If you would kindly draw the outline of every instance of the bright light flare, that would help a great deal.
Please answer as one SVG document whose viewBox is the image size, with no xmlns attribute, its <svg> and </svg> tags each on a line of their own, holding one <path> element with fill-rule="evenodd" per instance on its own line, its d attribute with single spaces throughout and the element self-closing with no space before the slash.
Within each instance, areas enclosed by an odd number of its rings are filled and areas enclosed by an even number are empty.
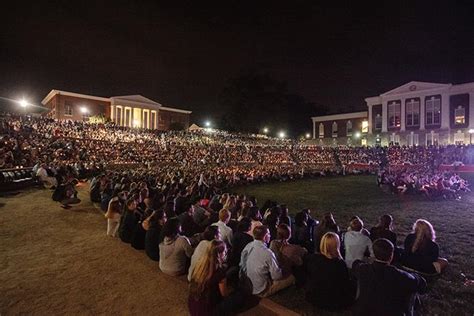
<svg viewBox="0 0 474 316">
<path fill-rule="evenodd" d="M 306 133 L 305 137 L 308 139 L 311 137 L 310 133 Z"/>
<path fill-rule="evenodd" d="M 26 108 L 28 106 L 29 102 L 27 100 L 23 99 L 19 101 L 19 103 L 21 107 Z"/>
<path fill-rule="evenodd" d="M 86 114 L 90 111 L 85 107 L 80 107 L 80 111 L 82 114 Z"/>
<path fill-rule="evenodd" d="M 204 123 L 206 127 L 210 127 L 211 126 L 211 122 L 209 121 L 205 121 L 205 123 Z"/>
<path fill-rule="evenodd" d="M 269 131 L 269 130 L 266 126 L 264 129 L 263 127 L 263 131 L 266 135 Z"/>
<path fill-rule="evenodd" d="M 355 134 L 355 138 L 360 138 L 361 137 L 361 133 L 360 132 L 356 132 Z"/>
<path fill-rule="evenodd" d="M 281 138 L 285 138 L 286 135 L 284 131 L 280 131 L 278 134 L 278 137 Z"/>
</svg>

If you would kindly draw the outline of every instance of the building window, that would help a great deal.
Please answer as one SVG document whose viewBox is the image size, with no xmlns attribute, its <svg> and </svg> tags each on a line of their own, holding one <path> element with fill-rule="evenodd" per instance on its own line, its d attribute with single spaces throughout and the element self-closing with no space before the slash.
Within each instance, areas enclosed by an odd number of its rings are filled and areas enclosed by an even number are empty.
<svg viewBox="0 0 474 316">
<path fill-rule="evenodd" d="M 395 102 L 395 101 L 388 104 L 388 127 L 391 128 L 396 128 L 400 127 L 401 121 L 401 104 L 399 101 Z"/>
<path fill-rule="evenodd" d="M 324 125 L 325 124 L 321 123 L 319 125 L 319 138 L 324 138 Z"/>
<path fill-rule="evenodd" d="M 349 121 L 347 121 L 346 126 L 346 135 L 348 136 L 352 136 L 352 123 L 349 119 Z"/>
<path fill-rule="evenodd" d="M 369 125 L 367 120 L 363 120 L 365 121 L 362 121 L 362 131 L 360 132 L 364 133 L 368 133 L 368 125 Z M 381 124 L 381 119 L 380 122 Z"/>
<path fill-rule="evenodd" d="M 338 126 L 336 122 L 333 122 L 332 127 L 332 137 L 337 137 L 338 135 Z"/>
<path fill-rule="evenodd" d="M 122 123 L 122 107 L 117 107 L 116 105 L 115 110 L 115 122 L 117 125 L 121 125 Z"/>
<path fill-rule="evenodd" d="M 463 106 L 459 106 L 454 110 L 455 125 L 464 125 L 465 123 L 465 109 Z"/>
<path fill-rule="evenodd" d="M 378 130 L 382 129 L 382 116 L 379 114 L 377 114 L 375 118 L 375 122 L 374 126 L 376 130 Z"/>
<path fill-rule="evenodd" d="M 406 102 L 406 126 L 410 127 L 419 126 L 420 112 L 420 103 L 418 99 L 411 99 Z"/>
<path fill-rule="evenodd" d="M 426 124 L 427 126 L 432 125 L 440 125 L 441 119 L 441 99 L 438 97 L 430 97 L 432 98 L 426 100 L 425 104 L 426 112 Z"/>
<path fill-rule="evenodd" d="M 66 100 L 64 107 L 64 115 L 67 116 L 73 116 L 73 110 L 72 105 L 68 102 Z"/>
</svg>

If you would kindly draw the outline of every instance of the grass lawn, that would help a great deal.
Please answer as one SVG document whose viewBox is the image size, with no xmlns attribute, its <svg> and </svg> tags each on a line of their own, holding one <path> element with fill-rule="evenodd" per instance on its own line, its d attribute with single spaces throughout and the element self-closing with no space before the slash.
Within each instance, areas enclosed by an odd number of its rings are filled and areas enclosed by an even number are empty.
<svg viewBox="0 0 474 316">
<path fill-rule="evenodd" d="M 474 282 L 465 282 L 474 279 L 474 193 L 465 194 L 461 201 L 430 201 L 420 196 L 405 196 L 399 197 L 383 191 L 377 187 L 374 176 L 346 176 L 257 185 L 235 188 L 235 192 L 256 196 L 260 206 L 268 199 L 287 204 L 292 214 L 304 208 L 311 208 L 313 217 L 319 220 L 324 212 L 331 211 L 340 227 L 345 228 L 352 216 L 359 215 L 363 220 L 367 229 L 376 224 L 380 215 L 387 213 L 393 215 L 395 231 L 398 235 L 398 244 L 402 245 L 415 220 L 422 217 L 432 223 L 437 233 L 437 241 L 440 246 L 440 255 L 448 259 L 451 264 L 444 274 L 429 282 L 429 292 L 422 297 L 423 315 L 474 315 Z M 311 307 L 304 300 L 304 292 L 300 289 L 290 288 L 272 298 L 277 302 L 302 314 L 311 314 Z M 474 183 L 474 175 L 464 175 L 470 183 Z M 316 314 L 339 315 L 316 310 Z"/>
</svg>

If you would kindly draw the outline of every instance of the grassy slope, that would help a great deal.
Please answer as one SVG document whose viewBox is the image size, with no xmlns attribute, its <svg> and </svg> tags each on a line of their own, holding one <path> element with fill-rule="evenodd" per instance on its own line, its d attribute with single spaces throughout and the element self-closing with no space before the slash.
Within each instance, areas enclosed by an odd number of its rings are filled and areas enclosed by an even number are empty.
<svg viewBox="0 0 474 316">
<path fill-rule="evenodd" d="M 336 220 L 341 227 L 345 227 L 352 216 L 357 215 L 363 219 L 368 229 L 376 224 L 379 216 L 387 212 L 394 217 L 394 228 L 398 235 L 398 245 L 402 244 L 405 237 L 410 231 L 415 219 L 422 218 L 429 220 L 435 227 L 441 255 L 450 261 L 450 267 L 441 277 L 430 282 L 430 292 L 422 297 L 425 315 L 474 315 L 474 285 L 464 285 L 466 279 L 474 279 L 474 217 L 474 193 L 466 194 L 461 201 L 430 201 L 418 196 L 409 196 L 397 197 L 376 187 L 374 176 L 349 176 L 344 178 L 339 177 L 282 183 L 277 183 L 236 188 L 235 192 L 256 195 L 260 206 L 268 198 L 288 205 L 292 214 L 303 208 L 311 207 L 313 217 L 319 219 L 324 212 L 332 211 Z M 302 290 L 293 288 L 282 292 L 273 299 L 277 302 L 304 314 L 308 313 L 310 306 L 304 302 Z M 474 174 L 466 177 L 474 184 Z M 317 314 L 327 314 L 317 310 Z"/>
</svg>

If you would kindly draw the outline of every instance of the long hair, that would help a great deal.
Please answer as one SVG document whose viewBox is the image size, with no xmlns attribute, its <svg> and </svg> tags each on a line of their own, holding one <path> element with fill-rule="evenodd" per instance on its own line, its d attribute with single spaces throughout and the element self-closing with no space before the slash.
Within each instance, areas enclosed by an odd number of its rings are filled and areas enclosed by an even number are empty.
<svg viewBox="0 0 474 316">
<path fill-rule="evenodd" d="M 321 254 L 330 259 L 332 259 L 337 258 L 342 259 L 342 257 L 340 251 L 340 241 L 339 236 L 335 233 L 331 232 L 327 232 L 329 233 L 324 234 L 321 240 L 320 244 L 320 248 Z"/>
<path fill-rule="evenodd" d="M 200 298 L 205 290 L 209 286 L 209 282 L 217 270 L 222 264 L 219 259 L 220 255 L 226 250 L 226 246 L 224 241 L 219 240 L 212 240 L 210 245 L 206 252 L 198 261 L 193 271 L 191 278 L 190 291 L 190 295 L 196 299 Z"/>
<path fill-rule="evenodd" d="M 436 237 L 434 229 L 430 222 L 426 220 L 422 219 L 418 219 L 414 224 L 413 226 L 413 230 L 416 236 L 416 238 L 411 250 L 412 253 L 416 252 L 419 248 L 423 247 L 426 242 L 429 241 L 435 241 Z"/>
</svg>

